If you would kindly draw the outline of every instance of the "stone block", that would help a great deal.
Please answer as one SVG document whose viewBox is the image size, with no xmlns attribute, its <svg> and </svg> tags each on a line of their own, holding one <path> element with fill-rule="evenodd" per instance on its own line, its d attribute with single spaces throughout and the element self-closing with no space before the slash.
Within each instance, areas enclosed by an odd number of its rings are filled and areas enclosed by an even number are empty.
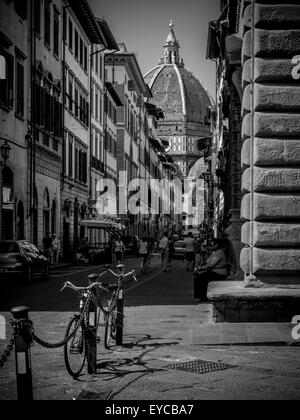
<svg viewBox="0 0 300 420">
<path fill-rule="evenodd" d="M 250 3 L 245 9 L 244 12 L 243 19 L 244 31 L 249 29 L 250 27 L 251 29 L 252 19 L 252 7 Z"/>
<path fill-rule="evenodd" d="M 251 81 L 252 65 L 252 59 L 249 59 L 244 62 L 242 76 L 242 85 L 244 89 Z"/>
<path fill-rule="evenodd" d="M 294 275 L 300 273 L 300 249 L 262 249 L 253 247 L 252 252 L 252 274 L 257 275 L 289 275 Z M 244 248 L 241 253 L 240 261 L 242 270 L 246 273 L 251 273 L 251 248 Z"/>
<path fill-rule="evenodd" d="M 300 86 L 291 86 L 283 85 L 285 86 L 273 85 L 266 85 L 255 83 L 254 88 L 254 107 L 255 111 L 270 111 L 283 112 L 288 111 L 295 112 L 299 111 L 300 107 Z M 248 102 L 243 103 L 243 105 L 248 106 Z M 245 90 L 247 91 L 248 86 Z"/>
<path fill-rule="evenodd" d="M 255 38 L 254 42 L 255 48 L 255 56 L 263 58 L 291 58 L 296 55 L 300 55 L 300 30 L 280 30 L 272 31 L 257 29 L 255 32 Z M 245 47 L 245 56 L 248 52 L 248 41 Z"/>
<path fill-rule="evenodd" d="M 272 194 L 268 194 L 254 193 L 253 198 L 253 220 L 260 221 L 266 220 L 271 222 L 273 220 L 281 220 L 288 221 L 290 220 L 296 223 L 300 220 L 300 194 L 289 195 L 287 194 L 278 195 Z M 247 220 L 251 220 L 250 208 L 251 200 L 251 194 L 246 194 L 243 198 L 241 206 L 241 214 L 243 219 Z"/>
<path fill-rule="evenodd" d="M 246 114 L 251 112 L 251 108 L 252 104 L 251 105 L 252 99 L 252 89 L 254 88 L 250 84 L 246 86 L 243 93 L 242 108 L 242 114 L 243 116 Z"/>
<path fill-rule="evenodd" d="M 300 247 L 300 224 L 286 224 L 278 223 L 280 224 L 255 222 L 253 223 L 245 223 L 242 228 L 241 239 L 242 237 L 242 243 L 246 245 L 250 245 L 250 230 L 252 225 L 253 233 L 253 245 L 258 248 L 261 247 L 269 248 L 278 247 L 276 248 L 285 247 Z"/>
<path fill-rule="evenodd" d="M 300 138 L 300 113 L 295 113 L 291 114 L 285 113 L 262 113 L 256 112 L 254 119 L 254 136 L 259 137 L 273 137 L 278 138 L 280 137 L 285 138 L 287 137 Z M 250 137 L 250 131 L 249 122 L 245 124 L 245 135 L 249 134 Z"/>
<path fill-rule="evenodd" d="M 251 147 L 251 139 L 249 138 L 244 141 L 241 152 L 241 165 L 243 170 L 244 170 L 251 165 L 250 159 Z"/>
<path fill-rule="evenodd" d="M 242 55 L 242 61 L 243 63 L 249 59 L 252 55 L 252 36 L 251 31 L 249 31 L 245 33 L 243 42 Z"/>
<path fill-rule="evenodd" d="M 268 28 L 281 29 L 285 28 L 290 29 L 300 29 L 300 5 L 292 4 L 277 4 L 267 5 L 257 4 L 255 8 L 255 26 L 259 28 Z"/>
<path fill-rule="evenodd" d="M 251 177 L 253 178 L 253 183 L 252 187 L 253 191 L 258 192 L 300 192 L 300 172 L 298 168 L 267 168 L 253 167 L 253 175 L 251 176 L 251 168 L 246 169 L 243 174 L 242 179 L 242 189 L 245 193 L 251 191 Z"/>
<path fill-rule="evenodd" d="M 257 166 L 276 166 L 283 165 L 287 166 L 296 165 L 300 165 L 300 139 L 270 139 L 254 138 L 254 164 Z M 249 154 L 250 148 L 249 144 L 242 153 L 242 159 L 244 159 L 248 162 L 247 157 Z"/>
<path fill-rule="evenodd" d="M 252 115 L 253 114 L 249 113 L 245 115 L 242 122 L 242 132 L 241 137 L 242 135 L 242 139 L 244 142 L 247 138 L 251 137 L 251 129 Z"/>
<path fill-rule="evenodd" d="M 299 80 L 295 80 L 292 75 L 292 71 L 295 66 L 291 59 L 286 60 L 282 59 L 273 60 L 271 59 L 266 60 L 261 58 L 255 58 L 255 82 L 279 83 L 294 84 L 299 83 Z M 245 76 L 250 83 L 251 69 L 250 65 L 250 73 L 248 77 L 248 70 L 245 70 Z"/>
</svg>

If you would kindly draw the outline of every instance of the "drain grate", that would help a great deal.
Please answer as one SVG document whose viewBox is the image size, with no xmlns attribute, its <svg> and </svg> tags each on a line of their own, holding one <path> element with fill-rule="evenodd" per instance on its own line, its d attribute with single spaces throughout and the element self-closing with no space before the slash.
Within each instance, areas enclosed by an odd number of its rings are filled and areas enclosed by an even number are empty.
<svg viewBox="0 0 300 420">
<path fill-rule="evenodd" d="M 200 360 L 193 360 L 195 361 L 191 361 L 182 363 L 171 364 L 165 367 L 168 369 L 178 370 L 183 371 L 200 374 L 203 374 L 230 369 L 236 367 L 234 366 L 226 364 L 208 361 Z"/>
</svg>

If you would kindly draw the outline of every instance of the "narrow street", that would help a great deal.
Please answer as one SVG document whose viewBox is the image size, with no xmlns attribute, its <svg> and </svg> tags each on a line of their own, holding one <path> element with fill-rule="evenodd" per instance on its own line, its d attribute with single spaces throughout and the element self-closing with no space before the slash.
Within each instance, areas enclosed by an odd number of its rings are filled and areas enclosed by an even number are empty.
<svg viewBox="0 0 300 420">
<path fill-rule="evenodd" d="M 182 261 L 174 261 L 170 272 L 161 274 L 159 270 L 159 259 L 155 256 L 150 272 L 144 276 L 138 276 L 139 283 L 129 282 L 125 300 L 125 330 L 123 347 L 114 347 L 108 351 L 104 349 L 103 342 L 104 331 L 101 327 L 99 333 L 101 342 L 98 346 L 98 375 L 87 376 L 85 369 L 78 382 L 69 377 L 65 369 L 62 349 L 54 350 L 47 350 L 35 344 L 32 350 L 32 359 L 35 399 L 161 400 L 244 399 L 294 399 L 300 397 L 300 361 L 299 346 L 245 346 L 200 345 L 198 338 L 201 327 L 210 327 L 210 304 L 195 304 L 193 298 L 193 275 L 186 272 Z M 63 336 L 66 325 L 76 308 L 76 298 L 71 291 L 60 293 L 61 285 L 67 280 L 81 285 L 89 273 L 96 271 L 93 267 L 66 267 L 53 272 L 50 282 L 37 282 L 33 285 L 11 284 L 4 284 L 1 296 L 0 314 L 10 318 L 8 310 L 15 305 L 28 305 L 37 335 L 50 342 L 59 341 Z M 0 371 L 0 400 L 16 399 L 14 355 Z M 212 371 L 208 368 L 205 373 L 178 370 L 169 366 L 178 363 L 194 363 L 199 360 L 229 364 L 228 369 Z M 129 269 L 138 267 L 138 260 L 126 260 Z M 0 354 L 6 342 L 2 341 L 0 347 Z"/>
</svg>

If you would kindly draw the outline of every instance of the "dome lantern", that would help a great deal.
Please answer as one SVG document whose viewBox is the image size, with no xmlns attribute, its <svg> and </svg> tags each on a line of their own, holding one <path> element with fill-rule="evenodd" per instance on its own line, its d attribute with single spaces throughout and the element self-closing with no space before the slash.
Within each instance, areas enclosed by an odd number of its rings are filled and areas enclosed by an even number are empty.
<svg viewBox="0 0 300 420">
<path fill-rule="evenodd" d="M 174 31 L 174 24 L 172 20 L 171 19 L 169 26 L 169 33 L 165 43 L 163 47 L 164 47 L 164 56 L 161 61 L 162 61 L 162 64 L 178 64 L 182 63 L 182 60 L 180 60 L 180 53 L 179 55 L 180 46 L 176 38 Z"/>
</svg>

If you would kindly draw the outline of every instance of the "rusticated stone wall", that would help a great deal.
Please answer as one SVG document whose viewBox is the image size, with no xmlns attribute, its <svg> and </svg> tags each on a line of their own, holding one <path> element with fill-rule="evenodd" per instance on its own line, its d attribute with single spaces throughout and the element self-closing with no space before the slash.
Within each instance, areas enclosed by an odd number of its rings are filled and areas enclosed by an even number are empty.
<svg viewBox="0 0 300 420">
<path fill-rule="evenodd" d="M 243 22 L 244 28 L 243 55 L 243 86 L 244 90 L 242 111 L 243 119 L 242 136 L 243 140 L 242 159 L 243 172 L 242 185 L 244 196 L 242 203 L 242 216 L 245 221 L 242 231 L 242 242 L 246 245 L 241 254 L 241 266 L 245 274 L 246 281 L 254 285 L 257 280 L 265 283 L 284 284 L 300 284 L 300 82 L 292 77 L 293 57 L 300 54 L 300 0 L 291 0 L 287 2 L 272 0 L 245 0 Z"/>
</svg>

